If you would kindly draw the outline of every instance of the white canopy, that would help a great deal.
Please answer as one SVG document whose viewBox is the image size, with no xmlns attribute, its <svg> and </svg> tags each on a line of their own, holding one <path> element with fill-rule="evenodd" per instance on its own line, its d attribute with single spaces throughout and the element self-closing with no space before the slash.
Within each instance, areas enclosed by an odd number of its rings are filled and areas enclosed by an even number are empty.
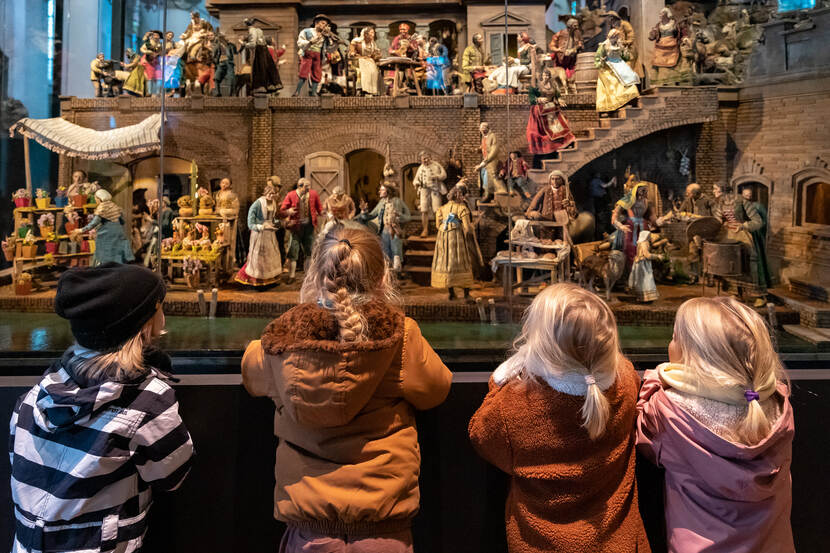
<svg viewBox="0 0 830 553">
<path fill-rule="evenodd" d="M 33 139 L 48 149 L 62 155 L 94 160 L 99 159 L 109 159 L 156 150 L 160 147 L 159 133 L 161 120 L 161 114 L 154 114 L 137 124 L 104 131 L 100 131 L 76 125 L 61 118 L 38 119 L 24 118 L 15 123 L 10 129 L 11 136 L 16 131 L 28 138 Z"/>
</svg>

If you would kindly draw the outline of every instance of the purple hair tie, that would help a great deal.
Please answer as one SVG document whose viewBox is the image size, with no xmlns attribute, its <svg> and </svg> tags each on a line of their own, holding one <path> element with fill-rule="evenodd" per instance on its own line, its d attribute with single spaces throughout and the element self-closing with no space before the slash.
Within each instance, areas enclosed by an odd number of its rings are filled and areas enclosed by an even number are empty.
<svg viewBox="0 0 830 553">
<path fill-rule="evenodd" d="M 745 390 L 744 395 L 745 398 L 747 402 L 750 402 L 754 400 L 757 401 L 760 399 L 760 396 L 756 391 L 752 390 Z"/>
</svg>

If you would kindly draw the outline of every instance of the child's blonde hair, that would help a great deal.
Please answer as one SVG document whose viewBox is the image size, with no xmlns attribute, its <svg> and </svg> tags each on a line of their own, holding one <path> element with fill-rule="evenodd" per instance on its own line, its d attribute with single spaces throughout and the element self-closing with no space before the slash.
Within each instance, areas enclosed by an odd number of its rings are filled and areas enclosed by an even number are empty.
<svg viewBox="0 0 830 553">
<path fill-rule="evenodd" d="M 713 383 L 721 387 L 739 387 L 747 392 L 748 409 L 746 417 L 737 430 L 736 438 L 747 445 L 755 444 L 768 435 L 772 424 L 757 399 L 751 399 L 754 392 L 765 398 L 774 395 L 779 381 L 788 382 L 788 378 L 781 362 L 774 349 L 766 323 L 758 313 L 734 299 L 727 297 L 695 298 L 684 302 L 678 310 L 674 327 L 674 340 L 680 351 L 681 362 L 696 380 L 698 386 L 707 383 Z"/>
<path fill-rule="evenodd" d="M 367 327 L 365 318 L 355 306 L 376 297 L 392 303 L 397 303 L 397 294 L 377 235 L 365 229 L 337 225 L 330 230 L 323 239 L 319 240 L 312 255 L 312 259 L 301 288 L 300 302 L 317 302 L 324 307 L 332 310 L 338 322 L 341 342 L 359 342 L 367 339 Z"/>
<path fill-rule="evenodd" d="M 111 350 L 98 352 L 93 355 L 80 355 L 72 365 L 72 369 L 74 373 L 88 380 L 97 382 L 106 381 L 127 382 L 135 379 L 148 371 L 144 361 L 144 350 L 152 342 L 152 332 L 155 316 L 142 327 L 141 331 L 121 345 Z"/>
<path fill-rule="evenodd" d="M 505 364 L 502 378 L 529 376 L 555 379 L 564 377 L 569 373 L 583 377 L 587 388 L 585 401 L 581 409 L 582 425 L 588 432 L 591 439 L 596 439 L 604 433 L 610 414 L 609 403 L 603 392 L 614 383 L 621 356 L 615 318 L 609 306 L 594 294 L 572 284 L 562 284 L 549 286 L 537 296 L 525 313 L 522 330 L 514 345 L 516 352 Z"/>
</svg>

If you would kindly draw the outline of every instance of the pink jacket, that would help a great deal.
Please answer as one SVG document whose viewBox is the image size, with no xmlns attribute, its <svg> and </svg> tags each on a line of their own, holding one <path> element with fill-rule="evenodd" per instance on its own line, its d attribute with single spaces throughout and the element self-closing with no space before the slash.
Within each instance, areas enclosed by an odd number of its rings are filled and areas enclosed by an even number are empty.
<svg viewBox="0 0 830 553">
<path fill-rule="evenodd" d="M 792 408 L 788 400 L 784 402 L 783 413 L 774 426 L 769 436 L 754 446 L 736 444 L 719 437 L 670 400 L 655 370 L 645 372 L 638 405 L 637 444 L 639 451 L 665 470 L 665 509 L 670 553 L 795 553 L 790 520 L 792 497 L 790 470 L 794 429 Z"/>
</svg>

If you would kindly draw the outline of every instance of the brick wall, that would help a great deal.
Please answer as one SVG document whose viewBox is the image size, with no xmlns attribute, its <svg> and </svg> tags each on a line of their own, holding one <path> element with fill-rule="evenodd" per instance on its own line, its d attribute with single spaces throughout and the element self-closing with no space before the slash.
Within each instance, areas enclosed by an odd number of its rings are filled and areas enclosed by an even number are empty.
<svg viewBox="0 0 830 553">
<path fill-rule="evenodd" d="M 830 242 L 823 237 L 830 229 L 794 227 L 794 180 L 800 174 L 810 173 L 826 179 L 830 176 L 826 168 L 830 158 L 830 126 L 826 123 L 830 115 L 830 77 L 814 78 L 747 87 L 742 89 L 735 115 L 734 139 L 737 151 L 732 178 L 768 182 L 772 188 L 769 207 L 770 229 L 768 237 L 768 251 L 771 262 L 785 282 L 791 275 L 826 283 L 830 280 Z"/>
</svg>

